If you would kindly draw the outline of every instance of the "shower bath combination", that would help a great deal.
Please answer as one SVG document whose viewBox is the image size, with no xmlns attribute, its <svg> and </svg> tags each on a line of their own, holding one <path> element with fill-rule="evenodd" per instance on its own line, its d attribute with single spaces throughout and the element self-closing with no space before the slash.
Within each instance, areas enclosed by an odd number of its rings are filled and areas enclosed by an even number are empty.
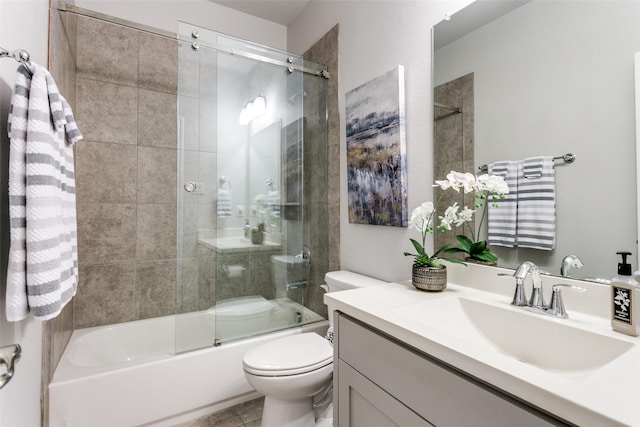
<svg viewBox="0 0 640 427">
<path fill-rule="evenodd" d="M 73 332 L 63 353 L 54 356 L 53 365 L 60 361 L 49 385 L 50 425 L 135 425 L 175 419 L 193 411 L 215 411 L 259 396 L 243 378 L 242 357 L 250 347 L 277 337 L 309 331 L 324 334 L 327 324 L 320 286 L 328 267 L 327 226 L 318 226 L 328 216 L 307 204 L 326 197 L 327 135 L 325 91 L 329 75 L 323 67 L 295 55 L 180 22 L 177 35 L 73 6 L 64 4 L 51 12 L 58 17 L 52 31 L 51 58 L 70 58 L 77 66 L 66 79 L 75 83 L 80 128 L 96 142 L 80 147 L 76 156 L 79 212 L 78 227 L 81 281 L 79 298 L 74 299 Z M 126 111 L 127 105 L 136 106 L 117 129 L 104 127 L 103 119 L 113 113 Z M 253 243 L 243 235 L 246 222 L 253 230 L 265 223 L 262 243 Z M 128 392 L 147 396 L 150 406 L 126 404 Z M 263 105 L 250 121 L 240 115 L 250 102 Z M 101 66 L 121 57 L 124 63 L 134 56 L 140 65 Z M 312 262 L 296 258 L 306 244 L 311 247 Z M 116 160 L 107 166 L 94 162 L 96 158 Z M 100 33 L 101 49 L 92 39 Z M 140 46 L 137 54 L 126 49 Z M 305 130 L 313 122 L 313 133 Z M 133 69 L 140 74 L 126 76 Z"/>
</svg>

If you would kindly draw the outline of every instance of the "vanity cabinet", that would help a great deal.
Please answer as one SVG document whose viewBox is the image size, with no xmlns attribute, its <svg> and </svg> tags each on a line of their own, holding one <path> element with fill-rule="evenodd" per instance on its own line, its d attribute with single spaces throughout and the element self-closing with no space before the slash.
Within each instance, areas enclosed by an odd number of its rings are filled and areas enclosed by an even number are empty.
<svg viewBox="0 0 640 427">
<path fill-rule="evenodd" d="M 396 340 L 360 321 L 341 313 L 335 313 L 335 324 L 334 402 L 335 408 L 334 425 L 341 427 L 431 426 L 446 427 L 482 426 L 501 427 L 565 426 L 569 425 L 498 390 L 448 366 L 443 363 Z"/>
</svg>

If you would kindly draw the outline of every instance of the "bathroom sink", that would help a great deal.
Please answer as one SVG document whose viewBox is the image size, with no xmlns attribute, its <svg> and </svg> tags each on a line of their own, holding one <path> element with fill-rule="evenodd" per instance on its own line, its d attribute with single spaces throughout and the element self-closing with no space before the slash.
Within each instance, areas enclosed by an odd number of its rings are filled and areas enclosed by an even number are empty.
<svg viewBox="0 0 640 427">
<path fill-rule="evenodd" d="M 469 345 L 471 350 L 497 352 L 522 362 L 550 372 L 562 373 L 569 377 L 576 379 L 582 378 L 617 358 L 633 347 L 632 343 L 568 325 L 566 320 L 557 319 L 505 305 L 501 305 L 462 297 L 450 297 L 421 303 L 397 310 L 397 314 L 411 319 Z"/>
</svg>

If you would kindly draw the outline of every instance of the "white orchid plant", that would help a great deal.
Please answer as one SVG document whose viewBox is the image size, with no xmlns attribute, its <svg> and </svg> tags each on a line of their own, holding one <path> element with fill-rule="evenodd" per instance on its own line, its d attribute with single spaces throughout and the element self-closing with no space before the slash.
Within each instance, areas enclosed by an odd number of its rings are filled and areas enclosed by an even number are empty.
<svg viewBox="0 0 640 427">
<path fill-rule="evenodd" d="M 485 219 L 489 200 L 494 206 L 510 192 L 508 186 L 502 177 L 487 174 L 476 176 L 470 173 L 464 173 L 451 171 L 444 180 L 436 181 L 435 187 L 439 186 L 442 190 L 453 189 L 458 192 L 462 191 L 466 194 L 471 192 L 475 192 L 475 209 L 470 209 L 465 206 L 461 211 L 456 203 L 446 209 L 443 216 L 438 217 L 439 225 L 434 227 L 434 218 L 439 203 L 425 202 L 412 211 L 409 227 L 414 227 L 421 232 L 421 242 L 414 239 L 410 239 L 417 253 L 404 252 L 404 256 L 415 256 L 414 266 L 440 268 L 443 260 L 455 263 L 465 263 L 455 258 L 444 257 L 440 254 L 455 253 L 466 253 L 471 258 L 488 262 L 496 262 L 497 258 L 488 247 L 486 240 L 479 240 L 480 230 Z M 454 226 L 470 230 L 471 239 L 464 234 L 456 236 L 459 247 L 451 248 L 449 244 L 444 245 L 429 256 L 425 250 L 426 236 L 437 230 L 444 232 L 451 231 Z M 474 214 L 478 209 L 482 209 L 482 216 L 475 230 L 471 223 Z M 443 192 L 438 199 L 439 202 L 444 194 Z"/>
</svg>

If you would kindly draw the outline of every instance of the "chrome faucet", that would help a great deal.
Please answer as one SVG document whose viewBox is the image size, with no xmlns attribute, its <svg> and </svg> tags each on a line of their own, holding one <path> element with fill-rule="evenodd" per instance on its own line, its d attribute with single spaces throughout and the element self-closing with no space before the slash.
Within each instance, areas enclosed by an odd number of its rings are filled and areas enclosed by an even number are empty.
<svg viewBox="0 0 640 427">
<path fill-rule="evenodd" d="M 531 307 L 542 308 L 546 306 L 544 300 L 542 289 L 542 281 L 538 267 L 533 262 L 525 261 L 517 268 L 513 275 L 516 279 L 516 288 L 511 305 L 521 307 Z M 531 274 L 532 278 L 533 286 L 531 298 L 527 300 L 524 286 L 524 282 L 528 274 Z"/>
<path fill-rule="evenodd" d="M 547 305 L 544 300 L 541 273 L 538 267 L 533 262 L 525 261 L 517 268 L 512 276 L 516 278 L 516 287 L 511 305 L 516 307 L 533 308 L 536 312 L 540 312 L 551 316 L 565 319 L 568 318 L 562 299 L 561 290 L 562 287 L 570 288 L 583 293 L 586 289 L 578 286 L 565 284 L 557 284 L 553 285 L 551 302 Z M 524 286 L 524 282 L 528 274 L 531 274 L 533 286 L 531 298 L 527 300 Z M 511 276 L 506 274 L 498 274 L 501 276 Z"/>
<path fill-rule="evenodd" d="M 584 265 L 580 259 L 575 255 L 568 255 L 563 258 L 561 266 L 561 277 L 570 277 L 570 272 L 572 268 L 581 269 Z"/>
<path fill-rule="evenodd" d="M 544 313 L 552 316 L 565 319 L 569 317 L 565 309 L 562 298 L 561 289 L 562 287 L 569 288 L 575 290 L 579 292 L 585 292 L 586 289 L 575 285 L 561 284 L 555 284 L 552 288 L 552 296 L 551 301 L 548 307 L 543 310 Z"/>
</svg>

